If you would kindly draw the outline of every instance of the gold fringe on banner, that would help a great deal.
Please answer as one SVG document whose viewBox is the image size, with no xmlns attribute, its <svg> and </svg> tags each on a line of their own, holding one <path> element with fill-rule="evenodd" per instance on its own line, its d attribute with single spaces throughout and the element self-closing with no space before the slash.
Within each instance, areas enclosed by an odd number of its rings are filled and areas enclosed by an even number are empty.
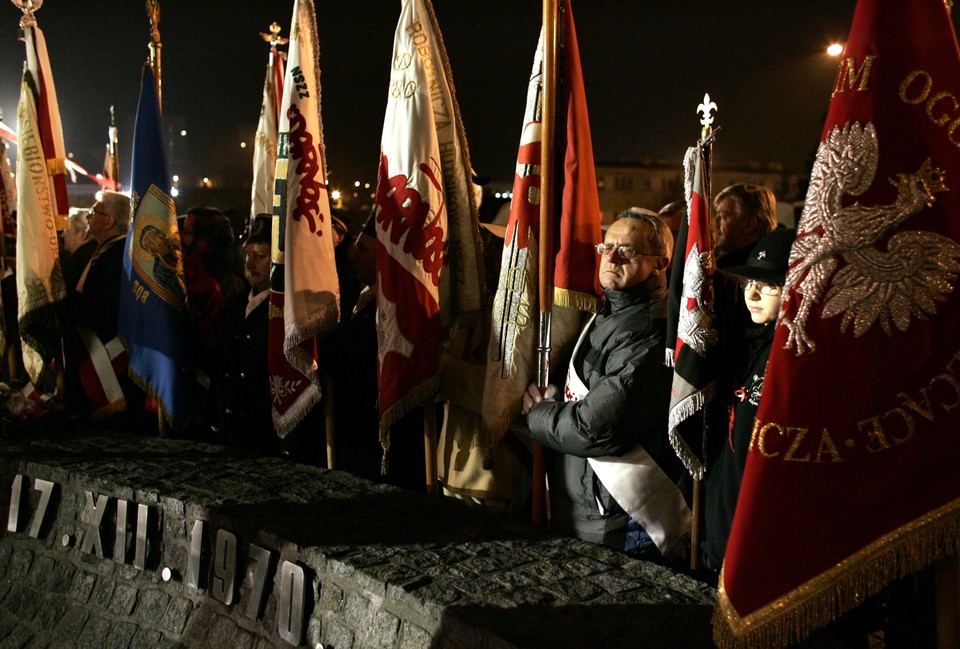
<svg viewBox="0 0 960 649">
<path fill-rule="evenodd" d="M 721 649 L 772 649 L 798 642 L 856 607 L 894 581 L 928 567 L 938 561 L 960 553 L 960 497 L 942 507 L 898 528 L 790 592 L 742 618 L 736 612 L 725 592 L 722 570 L 713 621 L 714 640 Z"/>
<path fill-rule="evenodd" d="M 597 312 L 598 300 L 596 296 L 566 289 L 554 287 L 554 306 L 571 309 L 592 314 Z"/>
</svg>

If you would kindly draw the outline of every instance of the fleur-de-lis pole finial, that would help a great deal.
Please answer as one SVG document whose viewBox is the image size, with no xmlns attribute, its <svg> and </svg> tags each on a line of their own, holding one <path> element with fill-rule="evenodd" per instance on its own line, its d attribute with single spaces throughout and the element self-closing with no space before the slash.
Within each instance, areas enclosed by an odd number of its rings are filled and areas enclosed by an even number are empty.
<svg viewBox="0 0 960 649">
<path fill-rule="evenodd" d="M 20 21 L 20 28 L 23 29 L 36 26 L 36 20 L 33 14 L 43 5 L 43 0 L 11 0 L 11 2 L 23 12 L 23 16 Z"/>
<path fill-rule="evenodd" d="M 270 44 L 271 48 L 288 43 L 289 39 L 280 36 L 281 27 L 277 22 L 273 22 L 269 28 L 270 33 L 269 34 L 262 32 L 259 33 L 262 38 L 268 43 Z"/>
<path fill-rule="evenodd" d="M 697 108 L 697 113 L 701 115 L 700 123 L 702 127 L 702 138 L 705 140 L 712 130 L 712 125 L 714 120 L 713 113 L 718 110 L 717 104 L 711 100 L 709 94 L 705 93 L 702 103 Z"/>
</svg>

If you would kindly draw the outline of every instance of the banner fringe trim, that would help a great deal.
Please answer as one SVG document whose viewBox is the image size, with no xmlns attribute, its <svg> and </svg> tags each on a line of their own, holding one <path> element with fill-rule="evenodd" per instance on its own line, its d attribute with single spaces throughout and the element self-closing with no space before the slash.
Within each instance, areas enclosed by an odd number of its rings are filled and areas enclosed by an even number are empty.
<svg viewBox="0 0 960 649">
<path fill-rule="evenodd" d="M 813 631 L 830 623 L 878 593 L 890 583 L 960 553 L 960 498 L 951 502 L 907 524 L 903 525 L 779 598 L 743 617 L 738 614 L 726 593 L 722 569 L 713 620 L 714 640 L 720 649 L 768 649 L 784 647 L 807 638 Z"/>
<path fill-rule="evenodd" d="M 385 411 L 381 417 L 379 436 L 383 452 L 381 464 L 381 475 L 387 475 L 389 470 L 388 454 L 390 447 L 390 427 L 416 406 L 422 406 L 428 398 L 434 396 L 438 393 L 440 382 L 439 374 L 432 377 L 425 382 L 410 391 Z"/>
<path fill-rule="evenodd" d="M 702 480 L 705 473 L 705 465 L 677 431 L 678 425 L 702 409 L 716 397 L 716 381 L 713 381 L 702 389 L 691 395 L 670 409 L 669 418 L 668 438 L 673 449 L 687 470 L 695 480 Z"/>
</svg>

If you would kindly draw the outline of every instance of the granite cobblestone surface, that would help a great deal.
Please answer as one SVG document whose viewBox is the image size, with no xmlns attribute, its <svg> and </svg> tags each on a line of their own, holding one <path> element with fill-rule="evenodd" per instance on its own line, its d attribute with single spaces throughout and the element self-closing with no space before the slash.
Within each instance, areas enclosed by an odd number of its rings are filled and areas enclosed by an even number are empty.
<svg viewBox="0 0 960 649">
<path fill-rule="evenodd" d="M 277 649 L 291 646 L 279 632 L 291 609 L 281 605 L 281 564 L 287 560 L 304 571 L 304 603 L 299 646 L 328 649 L 468 647 L 472 649 L 572 646 L 634 647 L 637 629 L 647 631 L 644 647 L 709 647 L 713 590 L 689 578 L 598 546 L 545 533 L 519 521 L 502 519 L 450 502 L 365 481 L 348 474 L 241 454 L 218 446 L 116 433 L 87 431 L 7 438 L 0 451 L 0 520 L 7 521 L 14 476 L 24 475 L 19 528 L 0 537 L 0 649 L 34 646 L 136 649 L 223 647 Z M 113 561 L 116 498 L 150 506 L 146 569 L 133 567 L 136 506 L 131 506 L 127 534 L 131 551 L 126 564 Z M 271 551 L 264 602 L 251 618 L 247 613 L 254 586 L 250 543 Z M 38 502 L 33 479 L 54 481 L 56 489 L 39 538 L 29 537 L 29 519 Z M 191 531 L 197 518 L 206 522 L 200 588 L 186 581 Z M 82 549 L 85 537 L 96 538 L 85 494 L 109 498 L 99 529 L 104 557 Z M 218 602 L 213 585 L 226 574 L 235 576 L 233 604 Z M 236 535 L 235 556 L 213 546 L 220 529 Z M 170 582 L 161 578 L 164 567 L 174 571 Z"/>
</svg>

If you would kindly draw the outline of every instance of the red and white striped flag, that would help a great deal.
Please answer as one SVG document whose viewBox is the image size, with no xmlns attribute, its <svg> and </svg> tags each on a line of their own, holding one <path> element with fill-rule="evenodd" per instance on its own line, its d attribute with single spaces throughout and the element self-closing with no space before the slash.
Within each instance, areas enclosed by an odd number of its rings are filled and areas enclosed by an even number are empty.
<svg viewBox="0 0 960 649">
<path fill-rule="evenodd" d="M 395 37 L 389 93 L 383 131 L 376 202 L 378 334 L 379 342 L 379 408 L 381 443 L 389 451 L 389 426 L 438 391 L 441 335 L 451 316 L 481 310 L 482 264 L 478 254 L 479 229 L 472 189 L 470 160 L 445 50 L 430 0 L 403 0 Z"/>
<path fill-rule="evenodd" d="M 273 216 L 273 240 L 269 319 L 268 367 L 275 429 L 281 437 L 286 436 L 321 399 L 315 352 L 315 337 L 334 329 L 338 323 L 339 287 L 332 240 L 320 106 L 319 57 L 315 11 L 312 0 L 296 0 L 292 17 L 289 55 L 280 116 Z"/>
</svg>

